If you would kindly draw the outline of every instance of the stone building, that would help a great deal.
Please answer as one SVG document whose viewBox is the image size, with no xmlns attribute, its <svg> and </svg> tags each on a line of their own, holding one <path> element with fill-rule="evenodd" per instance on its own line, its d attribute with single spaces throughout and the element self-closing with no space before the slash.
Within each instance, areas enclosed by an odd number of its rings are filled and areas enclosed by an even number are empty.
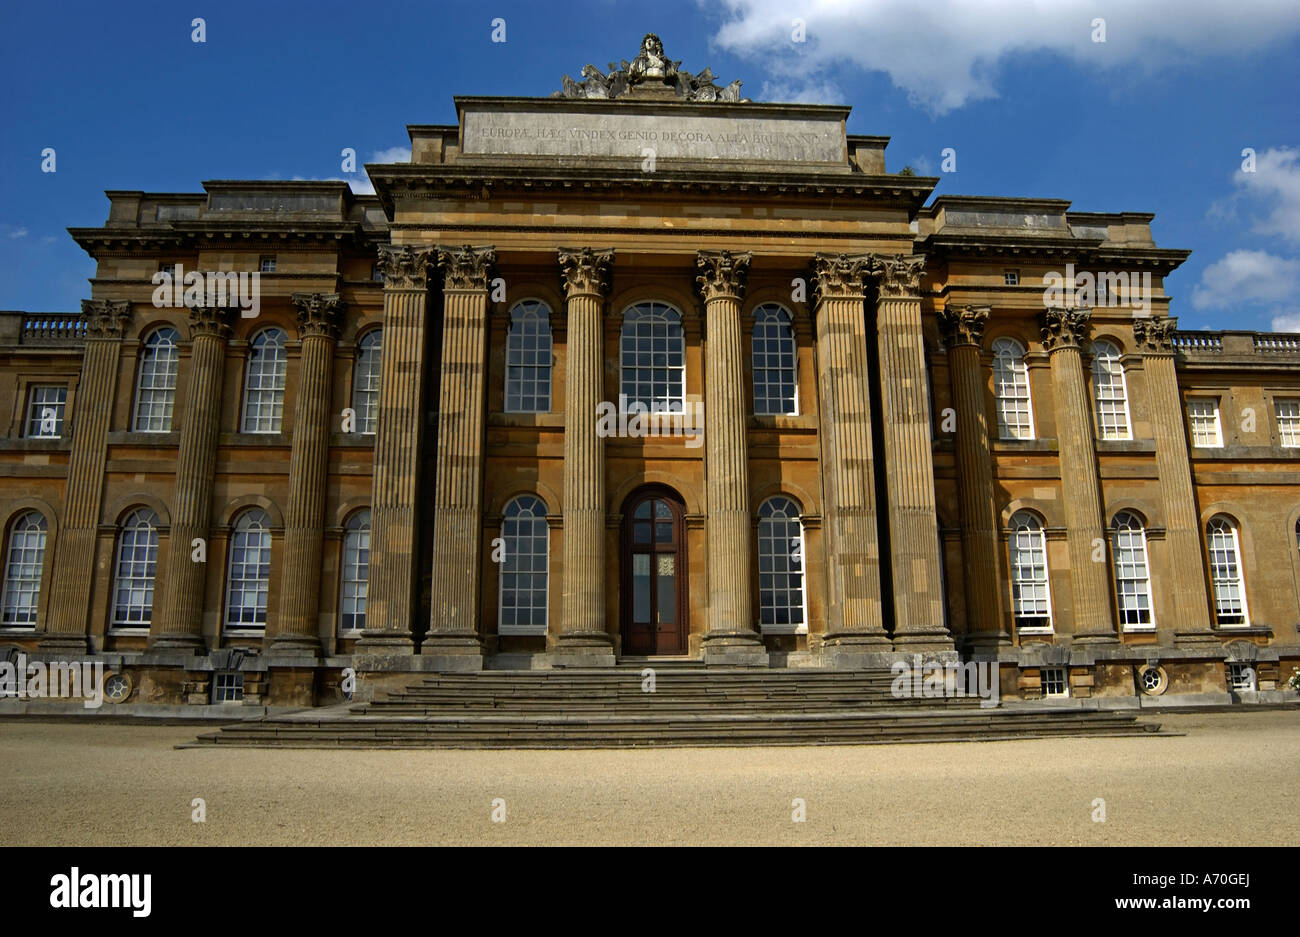
<svg viewBox="0 0 1300 937">
<path fill-rule="evenodd" d="M 607 74 L 590 66 L 550 98 L 456 97 L 456 125 L 410 125 L 410 163 L 366 166 L 376 195 L 354 195 L 344 182 L 205 182 L 201 194 L 110 191 L 107 222 L 70 233 L 98 264 L 80 315 L 0 314 L 0 408 L 11 416 L 0 446 L 1 643 L 35 656 L 96 658 L 127 680 L 116 695 L 143 702 L 306 704 L 334 701 L 355 671 L 362 696 L 410 682 L 417 671 L 572 666 L 683 657 L 729 666 L 874 668 L 914 655 L 998 660 L 1004 696 L 1129 696 L 1275 689 L 1300 659 L 1300 336 L 1177 330 L 1163 282 L 1189 253 L 1155 246 L 1148 213 L 1081 213 L 1054 199 L 930 197 L 938 180 L 886 169 L 886 137 L 846 134 L 847 107 L 756 103 L 676 66 L 650 36 L 635 61 Z"/>
</svg>

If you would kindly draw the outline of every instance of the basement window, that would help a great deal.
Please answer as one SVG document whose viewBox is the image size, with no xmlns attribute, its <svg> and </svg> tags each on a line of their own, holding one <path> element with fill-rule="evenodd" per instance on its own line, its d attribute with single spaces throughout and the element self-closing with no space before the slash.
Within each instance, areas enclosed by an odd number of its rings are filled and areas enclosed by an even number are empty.
<svg viewBox="0 0 1300 937">
<path fill-rule="evenodd" d="M 239 672 L 218 672 L 214 674 L 212 690 L 212 703 L 235 703 L 242 702 L 243 698 L 244 683 L 243 674 Z"/>
<path fill-rule="evenodd" d="M 1004 272 L 1004 285 L 1011 286 L 1015 286 L 1019 285 L 1019 270 L 1008 270 Z"/>
<path fill-rule="evenodd" d="M 1250 691 L 1256 691 L 1256 675 L 1253 667 L 1248 663 L 1228 663 L 1227 668 L 1227 677 L 1228 689 L 1235 692 Z"/>
<path fill-rule="evenodd" d="M 1043 668 L 1040 672 L 1041 687 L 1044 698 L 1068 698 L 1068 684 L 1065 668 Z"/>
</svg>

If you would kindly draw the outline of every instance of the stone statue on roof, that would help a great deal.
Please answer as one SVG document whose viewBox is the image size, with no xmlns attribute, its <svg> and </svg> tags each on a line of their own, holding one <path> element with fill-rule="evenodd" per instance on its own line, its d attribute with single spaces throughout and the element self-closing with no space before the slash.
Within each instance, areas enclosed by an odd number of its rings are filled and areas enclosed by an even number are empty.
<svg viewBox="0 0 1300 937">
<path fill-rule="evenodd" d="M 667 84 L 673 84 L 677 74 L 677 63 L 666 58 L 662 42 L 658 36 L 652 33 L 645 36 L 639 53 L 628 69 L 629 84 L 635 85 L 648 81 L 657 81 Z"/>
</svg>

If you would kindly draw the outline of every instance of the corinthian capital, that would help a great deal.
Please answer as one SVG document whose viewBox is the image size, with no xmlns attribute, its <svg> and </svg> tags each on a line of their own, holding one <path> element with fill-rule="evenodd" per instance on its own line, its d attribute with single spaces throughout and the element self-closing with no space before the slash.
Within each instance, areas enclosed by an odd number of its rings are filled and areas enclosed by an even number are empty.
<svg viewBox="0 0 1300 937">
<path fill-rule="evenodd" d="M 724 297 L 733 297 L 738 299 L 743 296 L 752 255 L 748 252 L 733 254 L 728 251 L 698 251 L 696 262 L 697 268 L 700 272 L 696 277 L 696 286 L 705 302 Z"/>
<path fill-rule="evenodd" d="M 558 259 L 561 270 L 562 284 L 566 299 L 574 296 L 588 294 L 603 296 L 608 294 L 614 253 L 613 249 L 601 250 L 585 248 L 559 248 Z"/>
<path fill-rule="evenodd" d="M 1091 309 L 1072 309 L 1049 307 L 1042 313 L 1041 335 L 1044 349 L 1049 352 L 1064 348 L 1077 348 L 1085 341 L 1091 314 Z"/>
<path fill-rule="evenodd" d="M 306 293 L 294 293 L 291 298 L 297 309 L 297 324 L 300 338 L 318 337 L 337 339 L 345 305 L 338 294 Z"/>
<path fill-rule="evenodd" d="M 1173 340 L 1177 327 L 1177 317 L 1151 316 L 1133 319 L 1133 330 L 1138 350 L 1144 354 L 1172 354 L 1174 350 Z"/>
<path fill-rule="evenodd" d="M 925 256 L 899 255 L 889 256 L 873 255 L 871 272 L 877 276 L 880 296 L 884 298 L 893 298 L 916 297 L 919 293 L 920 277 L 924 268 Z"/>
<path fill-rule="evenodd" d="M 428 280 L 428 268 L 436 262 L 436 250 L 432 248 L 389 245 L 385 244 L 378 247 L 378 270 L 384 278 L 387 287 L 395 289 L 426 289 Z"/>
<path fill-rule="evenodd" d="M 85 332 L 88 339 L 120 339 L 123 335 L 130 318 L 130 301 L 96 300 L 83 300 L 81 316 L 86 325 Z"/>
<path fill-rule="evenodd" d="M 865 296 L 864 278 L 871 269 L 872 255 L 816 254 L 813 261 L 814 292 L 817 303 L 830 299 L 861 299 Z"/>
<path fill-rule="evenodd" d="M 229 337 L 231 330 L 230 321 L 232 317 L 232 309 L 220 307 L 191 307 L 188 313 L 191 335 L 195 337 L 203 335 L 212 335 L 224 340 Z"/>
<path fill-rule="evenodd" d="M 438 260 L 444 271 L 444 290 L 487 290 L 490 271 L 497 259 L 496 251 L 490 246 L 475 247 L 467 245 L 449 250 L 438 250 Z"/>
<path fill-rule="evenodd" d="M 980 346 L 986 325 L 991 312 L 991 307 L 987 306 L 961 305 L 963 306 L 946 306 L 938 312 L 938 324 L 945 343 L 949 348 L 964 345 Z"/>
</svg>

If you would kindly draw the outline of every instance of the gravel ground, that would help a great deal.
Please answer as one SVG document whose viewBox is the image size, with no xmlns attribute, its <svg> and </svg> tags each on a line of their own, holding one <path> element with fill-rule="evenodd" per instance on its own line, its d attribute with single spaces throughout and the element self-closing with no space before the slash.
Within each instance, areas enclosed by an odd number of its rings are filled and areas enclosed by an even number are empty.
<svg viewBox="0 0 1300 937">
<path fill-rule="evenodd" d="M 1143 716 L 1188 735 L 1168 738 L 1070 739 L 848 747 L 618 751 L 311 751 L 172 749 L 197 734 L 192 727 L 20 721 L 0 722 L 0 845 L 233 845 L 750 844 L 1261 845 L 1294 843 L 1300 836 L 1300 710 Z M 192 799 L 206 800 L 206 823 L 192 822 Z M 795 797 L 806 802 L 806 822 L 791 821 Z M 505 799 L 505 822 L 491 822 L 495 798 Z M 1105 822 L 1093 822 L 1094 798 L 1105 799 Z"/>
</svg>

